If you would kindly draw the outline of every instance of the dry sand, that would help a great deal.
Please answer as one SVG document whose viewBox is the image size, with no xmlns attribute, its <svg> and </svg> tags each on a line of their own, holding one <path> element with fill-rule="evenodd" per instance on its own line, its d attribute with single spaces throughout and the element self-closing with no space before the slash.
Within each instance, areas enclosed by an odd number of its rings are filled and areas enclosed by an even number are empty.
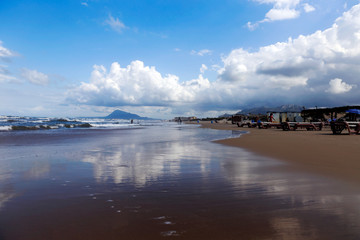
<svg viewBox="0 0 360 240">
<path fill-rule="evenodd" d="M 249 131 L 249 134 L 245 134 L 238 138 L 228 139 L 217 141 L 222 144 L 244 148 L 252 152 L 292 163 L 292 166 L 304 170 L 354 183 L 360 185 L 360 135 L 333 135 L 330 128 L 326 128 L 321 131 L 308 131 L 304 130 L 290 131 L 284 131 L 280 129 L 273 129 L 241 128 L 231 124 L 202 122 L 202 127 L 207 128 L 229 130 L 240 130 Z"/>
</svg>

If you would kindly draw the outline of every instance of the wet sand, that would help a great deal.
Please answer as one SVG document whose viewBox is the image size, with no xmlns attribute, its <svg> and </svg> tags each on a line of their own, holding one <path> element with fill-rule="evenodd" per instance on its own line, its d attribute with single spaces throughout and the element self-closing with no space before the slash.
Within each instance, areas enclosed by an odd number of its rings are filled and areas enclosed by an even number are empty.
<svg viewBox="0 0 360 240">
<path fill-rule="evenodd" d="M 239 131 L 218 131 L 186 125 L 122 130 L 79 130 L 0 133 L 0 240 L 105 239 L 132 239 L 136 240 L 151 239 L 220 239 L 357 239 L 360 234 L 360 189 L 337 180 L 290 169 L 291 164 L 260 156 L 239 148 L 211 142 L 213 140 L 239 136 Z M 239 138 L 245 139 L 252 135 L 248 134 Z M 216 125 L 219 129 L 229 126 Z M 238 139 L 226 139 L 231 142 Z"/>
<path fill-rule="evenodd" d="M 249 128 L 245 127 L 241 128 L 231 124 L 202 122 L 202 127 L 207 128 L 226 130 L 240 130 L 249 131 L 249 134 L 245 134 L 238 138 L 234 138 L 217 141 L 219 143 L 244 148 L 255 153 L 292 163 L 294 167 L 315 173 L 332 177 L 359 185 L 360 183 L 360 135 L 347 135 L 344 130 L 343 135 L 333 135 L 330 128 L 326 128 L 321 131 L 308 131 L 304 130 L 290 131 L 284 131 L 280 129 L 267 129 Z"/>
</svg>

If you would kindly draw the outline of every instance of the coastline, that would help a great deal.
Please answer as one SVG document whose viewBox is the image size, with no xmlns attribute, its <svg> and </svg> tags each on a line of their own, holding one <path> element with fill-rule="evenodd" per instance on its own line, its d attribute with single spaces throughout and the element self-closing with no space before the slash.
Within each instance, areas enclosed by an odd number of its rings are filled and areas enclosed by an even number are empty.
<svg viewBox="0 0 360 240">
<path fill-rule="evenodd" d="M 284 131 L 279 129 L 240 128 L 235 125 L 224 123 L 219 123 L 201 122 L 201 127 L 222 130 L 241 130 L 248 131 L 250 134 L 244 134 L 237 138 L 225 139 L 216 141 L 217 143 L 243 148 L 249 151 L 260 155 L 277 159 L 286 162 L 296 169 L 302 170 L 348 182 L 356 185 L 360 185 L 360 135 L 333 135 L 330 129 L 326 128 L 321 131 L 308 131 L 304 130 L 290 131 Z"/>
</svg>

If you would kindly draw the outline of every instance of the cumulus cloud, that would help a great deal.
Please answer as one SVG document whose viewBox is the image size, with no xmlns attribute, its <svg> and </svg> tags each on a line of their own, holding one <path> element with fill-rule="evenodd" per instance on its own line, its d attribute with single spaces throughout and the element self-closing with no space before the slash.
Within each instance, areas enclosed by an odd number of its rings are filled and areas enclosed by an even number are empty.
<svg viewBox="0 0 360 240">
<path fill-rule="evenodd" d="M 336 106 L 348 104 L 360 104 L 360 92 L 358 87 L 360 71 L 360 4 L 353 7 L 334 22 L 331 28 L 308 35 L 262 47 L 252 52 L 241 49 L 235 49 L 222 59 L 223 67 L 211 66 L 218 70 L 218 78 L 214 81 L 210 81 L 202 75 L 208 66 L 201 65 L 199 77 L 186 81 L 180 81 L 179 77 L 171 74 L 163 75 L 153 67 L 146 66 L 140 61 L 134 61 L 127 66 L 122 67 L 115 61 L 108 70 L 103 66 L 94 66 L 90 82 L 84 82 L 79 86 L 68 93 L 68 100 L 72 102 L 100 106 L 163 106 L 172 108 L 179 112 L 188 112 L 197 109 L 203 111 L 233 109 L 250 106 L 290 104 L 288 103 L 310 106 Z"/>
<path fill-rule="evenodd" d="M 72 101 L 79 103 L 103 106 L 120 106 L 124 105 L 131 106 L 167 106 L 187 103 L 195 101 L 197 94 L 210 85 L 209 81 L 200 75 L 198 79 L 194 79 L 180 84 L 178 77 L 170 74 L 163 77 L 154 67 L 145 66 L 142 61 L 133 61 L 131 64 L 123 68 L 116 62 L 111 65 L 109 71 L 103 66 L 95 65 L 89 83 L 82 83 L 79 87 L 68 93 L 68 98 Z"/>
<path fill-rule="evenodd" d="M 253 91 L 261 86 L 271 89 L 272 93 L 283 94 L 290 100 L 292 95 L 313 100 L 323 97 L 322 101 L 326 102 L 326 95 L 320 93 L 339 93 L 351 90 L 351 86 L 356 85 L 360 71 L 360 5 L 356 5 L 337 19 L 331 27 L 323 31 L 318 31 L 313 34 L 306 36 L 300 36 L 295 39 L 290 39 L 286 42 L 280 42 L 269 46 L 261 47 L 257 52 L 251 52 L 240 49 L 233 50 L 228 56 L 223 59 L 224 67 L 219 70 L 219 80 L 231 82 L 249 91 Z M 340 77 L 346 82 L 332 81 L 329 88 L 328 79 L 334 79 Z M 353 98 L 359 101 L 359 97 L 354 93 Z M 345 103 L 345 97 L 344 99 L 337 99 L 340 105 L 341 100 Z M 263 96 L 271 95 L 270 91 Z M 289 91 L 294 88 L 298 89 L 295 91 Z M 258 90 L 254 92 L 259 92 L 262 90 Z M 300 92 L 303 97 L 299 96 Z"/>
<path fill-rule="evenodd" d="M 342 79 L 337 78 L 335 79 L 330 80 L 329 85 L 330 86 L 328 90 L 326 91 L 335 94 L 340 94 L 348 92 L 353 88 L 353 86 L 346 83 L 342 81 Z"/>
<path fill-rule="evenodd" d="M 299 17 L 300 14 L 299 11 L 295 10 L 296 9 L 282 8 L 281 9 L 273 8 L 267 13 L 266 14 L 265 18 L 266 17 L 265 21 L 276 21 L 280 20 L 291 19 Z"/>
<path fill-rule="evenodd" d="M 276 21 L 291 19 L 297 18 L 300 16 L 301 12 L 299 6 L 301 1 L 304 1 L 302 0 L 252 0 L 258 2 L 261 4 L 270 4 L 273 6 L 266 14 L 264 19 L 256 22 L 255 23 L 249 22 L 247 23 L 247 27 L 251 30 L 255 30 L 259 25 L 260 23 Z M 311 12 L 315 10 L 315 8 L 308 3 L 304 3 L 303 8 L 306 13 Z"/>
<path fill-rule="evenodd" d="M 32 70 L 24 68 L 22 70 L 22 77 L 29 81 L 31 83 L 38 85 L 47 85 L 49 82 L 49 78 L 46 74 L 39 72 L 36 70 Z"/>
<path fill-rule="evenodd" d="M 109 17 L 105 22 L 105 24 L 110 26 L 112 30 L 114 30 L 116 32 L 121 33 L 127 28 L 123 22 L 122 22 L 117 18 L 115 18 L 111 15 L 109 15 Z"/>
</svg>

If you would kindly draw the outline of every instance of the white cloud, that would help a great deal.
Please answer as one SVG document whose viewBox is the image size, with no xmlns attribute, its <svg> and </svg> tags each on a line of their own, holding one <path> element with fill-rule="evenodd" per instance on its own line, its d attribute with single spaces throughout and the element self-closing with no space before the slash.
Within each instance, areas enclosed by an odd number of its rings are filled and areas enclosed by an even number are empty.
<svg viewBox="0 0 360 240">
<path fill-rule="evenodd" d="M 276 21 L 280 20 L 293 19 L 299 17 L 300 13 L 300 12 L 294 9 L 284 8 L 276 9 L 278 8 L 273 8 L 267 13 L 266 14 L 266 21 Z"/>
<path fill-rule="evenodd" d="M 212 53 L 212 51 L 208 49 L 204 49 L 197 51 L 193 50 L 190 52 L 192 55 L 196 55 L 200 56 L 211 55 Z"/>
<path fill-rule="evenodd" d="M 260 2 L 260 3 L 271 4 L 273 5 L 273 8 L 266 14 L 265 19 L 267 21 L 273 21 L 289 19 L 297 18 L 300 14 L 298 10 L 296 9 L 299 4 L 301 0 L 254 0 Z"/>
<path fill-rule="evenodd" d="M 111 15 L 109 15 L 109 17 L 105 22 L 105 24 L 109 25 L 111 28 L 113 30 L 119 33 L 121 33 L 127 28 L 123 22 L 122 22 L 117 18 L 115 18 Z"/>
<path fill-rule="evenodd" d="M 13 57 L 15 54 L 13 52 L 6 48 L 2 46 L 2 42 L 0 40 L 0 58 L 6 59 L 7 58 Z"/>
<path fill-rule="evenodd" d="M 261 4 L 270 4 L 273 6 L 266 14 L 264 19 L 256 22 L 255 23 L 249 22 L 247 23 L 247 27 L 252 31 L 256 29 L 259 25 L 260 23 L 277 21 L 291 19 L 298 18 L 301 14 L 299 6 L 301 1 L 304 1 L 302 0 L 252 0 L 258 2 Z M 303 6 L 304 10 L 306 13 L 314 11 L 316 9 L 308 3 L 304 3 Z"/>
<path fill-rule="evenodd" d="M 191 80 L 184 83 L 180 83 L 178 77 L 174 75 L 169 75 L 163 76 L 153 67 L 144 66 L 144 63 L 140 61 L 134 61 L 124 69 L 116 62 L 112 64 L 109 71 L 103 66 L 94 66 L 90 83 L 82 83 L 79 87 L 74 90 L 69 92 L 68 96 L 70 100 L 80 103 L 103 106 L 119 106 L 123 105 L 134 106 L 164 106 L 182 104 L 195 101 L 198 92 L 205 88 L 209 87 L 210 83 L 200 75 L 198 79 Z"/>
<path fill-rule="evenodd" d="M 17 82 L 17 79 L 13 76 L 11 76 L 11 74 L 9 70 L 7 65 L 0 64 L 0 82 Z M 2 41 L 0 41 L 0 60 L 7 62 L 9 62 L 11 57 L 15 57 L 13 56 L 17 55 L 10 50 L 4 47 Z"/>
<path fill-rule="evenodd" d="M 307 13 L 315 11 L 315 7 L 314 7 L 311 5 L 307 3 L 306 3 L 302 6 L 304 7 L 304 11 Z"/>
<path fill-rule="evenodd" d="M 31 83 L 39 85 L 47 85 L 49 82 L 49 78 L 46 74 L 39 72 L 36 70 L 32 70 L 24 68 L 22 70 L 22 77 L 23 77 Z"/>
<path fill-rule="evenodd" d="M 295 7 L 299 4 L 301 0 L 253 0 L 262 3 L 268 4 L 272 4 L 275 6 L 273 7 L 282 8 L 291 8 Z"/>
<path fill-rule="evenodd" d="M 249 22 L 248 21 L 247 26 L 250 31 L 254 31 L 257 27 L 258 29 L 259 23 L 258 22 L 254 23 Z"/>
<path fill-rule="evenodd" d="M 209 68 L 204 64 L 203 63 L 200 69 L 200 73 L 202 74 Z"/>
<path fill-rule="evenodd" d="M 326 91 L 335 94 L 340 94 L 348 92 L 353 88 L 353 86 L 346 83 L 342 81 L 342 79 L 337 78 L 329 81 L 329 86 L 330 86 L 328 90 Z"/>
<path fill-rule="evenodd" d="M 88 7 L 88 3 L 86 2 L 81 2 L 81 5 Z"/>
</svg>

